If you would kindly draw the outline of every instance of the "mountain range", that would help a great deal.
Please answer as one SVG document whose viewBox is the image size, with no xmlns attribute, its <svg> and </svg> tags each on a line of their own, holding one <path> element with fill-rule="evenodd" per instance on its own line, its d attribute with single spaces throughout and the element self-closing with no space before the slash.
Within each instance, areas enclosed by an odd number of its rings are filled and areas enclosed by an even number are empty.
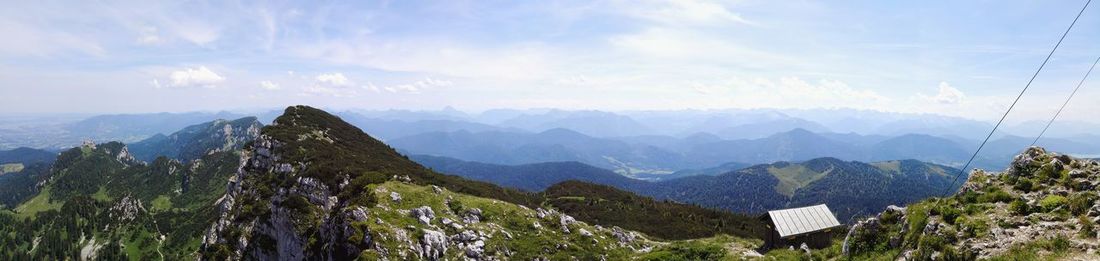
<svg viewBox="0 0 1100 261">
<path fill-rule="evenodd" d="M 689 110 L 667 111 L 577 111 L 546 109 L 500 109 L 471 114 L 446 107 L 436 111 L 386 110 L 351 110 L 335 114 L 409 154 L 428 154 L 496 164 L 521 164 L 551 161 L 578 161 L 637 178 L 664 179 L 660 175 L 685 170 L 708 168 L 727 163 L 759 164 L 780 161 L 800 161 L 821 157 L 834 157 L 846 160 L 875 161 L 912 159 L 959 167 L 969 158 L 967 154 L 978 148 L 976 138 L 986 134 L 989 125 L 978 121 L 934 115 L 891 113 L 850 109 L 832 110 Z M 70 121 L 71 117 L 57 117 L 42 121 L 0 118 L 0 149 L 10 149 L 22 146 L 51 150 L 79 145 L 84 139 L 99 142 L 115 140 L 131 143 L 157 136 L 167 136 L 175 130 L 219 118 L 241 118 L 243 113 L 219 112 L 215 113 L 176 113 L 105 115 Z M 1034 134 L 1028 122 L 1006 128 L 1010 132 L 998 132 L 975 162 L 975 167 L 992 168 L 1003 166 L 1030 141 L 1014 134 Z M 1100 136 L 1090 135 L 1086 128 L 1068 128 L 1041 141 L 1039 145 L 1078 155 L 1100 155 Z M 626 142 L 612 145 L 613 149 L 580 148 L 576 144 L 545 142 L 534 144 L 468 138 L 479 136 L 499 136 L 526 139 L 554 133 L 576 136 L 604 144 Z M 261 123 L 269 123 L 281 111 L 261 111 L 255 114 Z M 424 143 L 447 142 L 455 147 L 434 146 L 424 149 Z M 1060 122 L 1058 126 L 1092 126 L 1084 123 Z"/>
<path fill-rule="evenodd" d="M 1096 163 L 1034 149 L 1016 157 L 1005 174 L 993 176 L 979 170 L 960 185 L 950 186 L 958 169 L 914 160 L 891 160 L 866 163 L 827 157 L 764 164 L 726 163 L 695 169 L 676 178 L 641 180 L 579 162 L 546 162 L 509 166 L 422 155 L 407 156 L 334 115 L 307 106 L 291 106 L 266 127 L 250 117 L 201 123 L 141 143 L 146 147 L 140 154 L 122 142 L 90 143 L 61 151 L 52 161 L 28 163 L 26 168 L 0 176 L 0 242 L 0 260 L 122 259 L 332 259 L 403 260 L 500 259 L 719 260 L 758 257 L 775 259 L 909 256 L 920 257 L 981 258 L 1058 257 L 1096 248 L 1087 241 L 1058 237 L 1071 232 L 1096 237 L 1086 226 L 1095 205 Z M 855 225 L 846 238 L 825 249 L 800 251 L 783 249 L 755 253 L 766 230 L 763 222 L 747 213 L 825 203 L 840 219 Z M 552 130 L 548 135 L 602 143 L 603 139 Z M 872 135 L 862 148 L 893 139 Z M 858 140 L 861 136 L 828 134 L 835 140 Z M 960 188 L 962 192 L 946 199 L 936 197 Z M 1001 237 L 997 231 L 1033 236 Z M 711 136 L 695 135 L 697 140 L 716 141 Z M 900 212 L 890 205 L 910 205 Z"/>
<path fill-rule="evenodd" d="M 750 239 L 762 234 L 758 219 L 682 204 L 652 200 L 610 187 L 580 183 L 561 183 L 543 193 L 528 193 L 436 173 L 414 163 L 388 146 L 334 116 L 309 107 L 294 106 L 258 132 L 247 131 L 256 125 L 254 118 L 206 123 L 189 127 L 150 144 L 179 148 L 149 150 L 160 155 L 150 162 L 138 160 L 122 142 L 88 144 L 63 151 L 49 167 L 30 174 L 32 192 L 0 212 L 0 240 L 0 258 L 17 260 L 40 259 L 321 259 L 372 259 L 539 258 L 618 259 L 677 250 L 662 246 L 671 240 L 716 236 L 720 233 Z M 202 148 L 197 159 L 179 160 L 183 148 Z M 0 198 L 7 200 L 14 191 L 0 189 Z M 8 186 L 7 180 L 0 180 L 0 186 Z"/>
<path fill-rule="evenodd" d="M 647 181 L 628 178 L 607 170 L 576 162 L 549 162 L 511 166 L 462 161 L 450 158 L 416 155 L 410 159 L 437 171 L 529 191 L 541 191 L 557 183 L 573 180 L 606 185 L 652 197 L 722 209 L 738 213 L 759 214 L 769 210 L 827 203 L 839 219 L 846 220 L 875 212 L 888 205 L 902 205 L 952 190 L 948 187 L 959 171 L 949 167 L 912 160 L 867 163 L 839 160 L 835 158 L 819 158 L 797 163 L 784 162 L 757 165 L 713 175 L 698 175 L 658 181 Z"/>
<path fill-rule="evenodd" d="M 816 133 L 800 128 L 758 139 L 726 140 L 713 135 L 699 134 L 681 138 L 662 136 L 644 136 L 625 138 L 597 138 L 566 129 L 553 129 L 539 133 L 501 132 L 433 132 L 409 136 L 389 141 L 398 149 L 409 154 L 425 154 L 493 164 L 512 165 L 559 161 L 576 161 L 602 168 L 611 169 L 626 176 L 649 179 L 666 179 L 660 175 L 695 169 L 703 169 L 725 164 L 758 164 L 782 161 L 803 161 L 823 157 L 866 162 L 913 159 L 950 166 L 960 167 L 970 156 L 970 149 L 956 141 L 929 135 L 911 134 L 893 137 L 872 135 Z M 1026 147 L 1029 143 L 1018 137 L 1006 136 L 990 142 L 972 165 L 979 168 L 997 168 L 1007 163 L 1019 148 Z M 1065 151 L 1089 151 L 1092 146 L 1058 139 L 1048 139 L 1046 143 Z"/>
</svg>

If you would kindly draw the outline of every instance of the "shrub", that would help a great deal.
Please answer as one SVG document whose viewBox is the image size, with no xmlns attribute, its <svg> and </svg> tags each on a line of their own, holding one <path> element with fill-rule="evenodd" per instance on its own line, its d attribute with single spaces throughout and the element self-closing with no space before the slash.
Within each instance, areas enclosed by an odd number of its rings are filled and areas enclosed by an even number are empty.
<svg viewBox="0 0 1100 261">
<path fill-rule="evenodd" d="M 1077 185 L 1077 181 L 1076 183 L 1075 180 L 1070 177 L 1068 169 L 1064 169 L 1058 174 L 1060 174 L 1059 181 L 1063 186 L 1070 189 L 1074 189 Z"/>
<path fill-rule="evenodd" d="M 1085 215 L 1080 215 L 1078 220 L 1081 225 L 1081 229 L 1079 232 L 1079 236 L 1083 238 L 1087 238 L 1089 239 L 1094 238 L 1095 232 L 1094 224 L 1089 217 Z"/>
<path fill-rule="evenodd" d="M 1043 249 L 1056 253 L 1061 253 L 1065 251 L 1070 248 L 1071 244 L 1069 239 L 1062 235 L 1060 235 L 1048 240 L 1040 241 L 1039 244 Z"/>
<path fill-rule="evenodd" d="M 1031 192 L 1033 185 L 1031 180 L 1026 178 L 1024 179 L 1020 179 L 1015 183 L 1014 188 L 1014 189 L 1025 192 Z"/>
<path fill-rule="evenodd" d="M 1006 184 L 1011 185 L 1015 185 L 1019 179 L 1019 176 L 1017 175 L 1000 175 L 1000 179 Z"/>
<path fill-rule="evenodd" d="M 1030 209 L 1027 203 L 1021 199 L 1016 199 L 1009 204 L 1009 211 L 1017 215 L 1025 215 L 1029 214 Z"/>
<path fill-rule="evenodd" d="M 721 245 L 696 242 L 676 242 L 667 247 L 662 248 L 641 257 L 641 260 L 718 260 L 726 257 L 726 251 Z M 775 254 L 784 254 L 782 250 L 777 250 Z"/>
<path fill-rule="evenodd" d="M 943 220 L 949 224 L 956 224 L 956 220 L 962 215 L 962 210 L 959 209 L 953 206 L 947 205 L 942 205 L 936 209 L 943 218 Z"/>
<path fill-rule="evenodd" d="M 1008 193 L 997 187 L 992 187 L 989 189 L 987 189 L 986 193 L 982 194 L 983 195 L 978 196 L 977 201 L 981 203 L 1007 202 L 1012 201 L 1013 197 Z"/>
<path fill-rule="evenodd" d="M 1043 211 L 1049 212 L 1059 208 L 1067 205 L 1068 201 L 1065 197 L 1058 195 L 1050 195 L 1040 200 L 1039 204 Z"/>
<path fill-rule="evenodd" d="M 449 201 L 448 206 L 448 207 L 451 211 L 457 215 L 461 215 L 461 214 L 465 209 L 465 207 L 461 202 L 457 201 Z"/>
<path fill-rule="evenodd" d="M 974 218 L 960 217 L 959 220 L 960 226 L 960 230 L 968 237 L 980 237 L 988 233 L 990 227 L 986 221 L 982 219 L 978 218 Z"/>
<path fill-rule="evenodd" d="M 1044 165 L 1040 167 L 1036 174 L 1036 176 L 1038 183 L 1043 183 L 1055 179 L 1059 178 L 1059 173 L 1055 172 L 1052 165 Z"/>
<path fill-rule="evenodd" d="M 1070 212 L 1075 215 L 1079 215 L 1086 214 L 1098 197 L 1097 193 L 1091 192 L 1086 192 L 1073 195 L 1069 196 L 1068 203 Z"/>
</svg>

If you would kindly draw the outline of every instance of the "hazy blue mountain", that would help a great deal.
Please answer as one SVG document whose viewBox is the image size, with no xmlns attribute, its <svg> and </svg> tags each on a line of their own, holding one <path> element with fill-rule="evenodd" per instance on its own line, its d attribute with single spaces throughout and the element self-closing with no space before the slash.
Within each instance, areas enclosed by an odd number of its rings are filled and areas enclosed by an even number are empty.
<svg viewBox="0 0 1100 261">
<path fill-rule="evenodd" d="M 944 164 L 948 164 L 966 159 L 970 156 L 971 152 L 965 150 L 958 144 L 950 140 L 922 134 L 907 134 L 882 141 L 871 146 L 870 151 L 870 160 L 874 161 L 904 159 L 918 159 L 924 161 Z"/>
<path fill-rule="evenodd" d="M 684 153 L 696 146 L 706 144 L 724 141 L 722 138 L 710 133 L 700 132 L 681 138 L 663 135 L 650 135 L 626 137 L 619 137 L 614 139 L 637 145 L 645 145 L 652 146 L 679 153 Z"/>
<path fill-rule="evenodd" d="M 8 150 L 0 150 L 0 164 L 9 163 L 21 163 L 25 165 L 30 165 L 36 163 L 51 163 L 56 158 L 57 153 L 44 150 L 30 148 L 24 147 Z"/>
<path fill-rule="evenodd" d="M 113 141 L 134 142 L 148 138 L 159 133 L 170 133 L 190 125 L 226 118 L 238 118 L 246 116 L 229 112 L 190 112 L 186 113 L 159 113 L 102 115 L 89 117 L 75 122 L 56 123 L 44 125 L 26 125 L 14 126 L 0 131 L 0 149 L 22 147 L 27 147 L 49 149 L 65 149 L 80 145 L 83 141 L 88 140 L 99 142 Z"/>
<path fill-rule="evenodd" d="M 796 129 L 791 131 L 775 134 L 766 138 L 749 140 L 727 140 L 696 146 L 687 152 L 688 157 L 699 162 L 706 162 L 710 166 L 731 161 L 735 162 L 758 163 L 782 161 L 799 161 L 822 157 L 833 157 L 854 160 L 864 159 L 864 154 L 860 148 L 842 142 L 836 141 L 803 129 Z"/>
<path fill-rule="evenodd" d="M 472 120 L 472 116 L 466 113 L 457 110 L 451 107 L 446 107 L 440 110 L 399 110 L 395 109 L 385 110 L 354 110 L 336 113 L 342 117 L 353 114 L 368 118 L 390 120 L 414 121 L 431 120 L 469 121 Z"/>
<path fill-rule="evenodd" d="M 604 168 L 616 170 L 623 174 L 630 174 L 642 169 L 662 168 L 667 169 L 678 169 L 683 162 L 681 155 L 652 146 L 630 144 L 626 142 L 610 139 L 596 138 L 566 129 L 553 129 L 538 133 L 494 132 L 471 133 L 467 131 L 426 133 L 395 139 L 389 142 L 393 146 L 408 153 L 450 157 L 464 160 L 509 165 L 564 161 L 576 161 Z"/>
<path fill-rule="evenodd" d="M 827 128 L 817 123 L 797 118 L 785 118 L 768 121 L 737 125 L 732 127 L 717 130 L 714 134 L 726 139 L 753 139 L 767 137 L 779 133 L 787 132 L 798 129 L 806 130 L 811 132 L 820 133 L 830 132 Z"/>
<path fill-rule="evenodd" d="M 432 132 L 449 132 L 462 131 L 475 132 L 498 131 L 521 131 L 517 129 L 505 128 L 479 123 L 448 119 L 401 120 L 397 119 L 371 118 L 358 113 L 344 112 L 337 115 L 354 125 L 382 140 L 390 140 L 403 137 Z"/>
<path fill-rule="evenodd" d="M 704 119 L 681 131 L 681 133 L 695 133 L 702 132 L 717 133 L 718 131 L 732 128 L 743 125 L 777 121 L 791 118 L 788 115 L 771 110 L 757 111 L 745 111 L 720 113 L 716 112 L 704 114 Z M 678 115 L 668 115 L 669 120 Z"/>
<path fill-rule="evenodd" d="M 150 162 L 158 157 L 163 156 L 185 162 L 201 158 L 213 151 L 226 151 L 237 150 L 258 137 L 260 129 L 263 125 L 254 117 L 245 117 L 233 121 L 219 120 L 189 126 L 166 136 L 159 134 L 128 146 L 130 153 L 140 160 Z"/>
<path fill-rule="evenodd" d="M 166 113 L 106 115 L 96 116 L 65 126 L 66 130 L 72 133 L 95 139 L 105 139 L 123 141 L 133 141 L 140 140 L 158 133 L 170 133 L 191 125 L 216 119 L 237 118 L 244 116 L 228 112 L 209 113 L 195 112 L 189 113 Z"/>
<path fill-rule="evenodd" d="M 473 116 L 478 122 L 495 125 L 505 121 L 525 115 L 544 114 L 552 110 L 550 109 L 490 109 L 477 114 Z"/>
<path fill-rule="evenodd" d="M 916 133 L 937 136 L 951 136 L 972 137 L 976 138 L 985 137 L 992 128 L 992 124 L 966 119 L 942 116 L 926 117 L 914 116 L 893 121 L 883 125 L 873 131 L 874 133 L 884 135 L 892 136 Z"/>
<path fill-rule="evenodd" d="M 650 129 L 627 116 L 601 111 L 568 111 L 554 110 L 546 113 L 533 115 L 525 114 L 500 122 L 499 126 L 511 127 L 538 132 L 552 129 L 563 128 L 573 130 L 593 137 L 610 137 L 633 136 L 652 134 Z"/>
<path fill-rule="evenodd" d="M 555 184 L 569 180 L 575 180 L 613 186 L 619 188 L 632 188 L 646 183 L 644 181 L 628 178 L 608 170 L 577 162 L 550 162 L 518 165 L 514 166 L 465 161 L 452 158 L 421 155 L 412 155 L 410 159 L 435 171 L 448 174 L 456 175 L 475 180 L 490 182 L 506 187 L 515 188 L 527 191 L 536 192 L 541 191 Z"/>
<path fill-rule="evenodd" d="M 508 165 L 514 165 L 544 162 L 575 161 L 607 169 L 636 178 L 651 179 L 665 179 L 684 176 L 693 172 L 682 172 L 676 175 L 666 176 L 680 170 L 709 168 L 731 162 L 758 164 L 782 161 L 802 161 L 824 157 L 868 162 L 875 161 L 912 159 L 959 167 L 970 157 L 970 149 L 949 139 L 927 135 L 913 134 L 891 137 L 876 135 L 817 133 L 802 129 L 778 133 L 762 139 L 725 140 L 710 134 L 701 133 L 682 138 L 655 135 L 613 138 L 597 138 L 564 129 L 553 129 L 541 133 L 489 132 L 434 132 L 400 138 L 391 142 L 394 146 L 408 153 L 450 157 L 463 160 Z M 1007 139 L 990 143 L 983 155 L 975 160 L 973 166 L 980 168 L 1000 168 L 1020 149 L 1027 145 Z M 1078 151 L 1066 146 L 1066 151 Z M 1077 145 L 1081 149 L 1086 147 Z"/>
</svg>

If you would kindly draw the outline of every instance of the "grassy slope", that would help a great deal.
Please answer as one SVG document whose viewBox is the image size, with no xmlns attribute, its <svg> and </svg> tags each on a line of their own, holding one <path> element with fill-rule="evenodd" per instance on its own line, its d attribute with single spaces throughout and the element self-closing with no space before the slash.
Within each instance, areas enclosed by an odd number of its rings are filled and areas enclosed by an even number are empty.
<svg viewBox="0 0 1100 261">
<path fill-rule="evenodd" d="M 370 186 L 377 196 L 378 204 L 370 209 L 371 217 L 378 218 L 381 222 L 367 222 L 370 230 L 381 236 L 376 238 L 378 244 L 388 251 L 390 259 L 399 260 L 415 256 L 415 251 L 406 247 L 416 241 L 420 229 L 447 230 L 448 235 L 462 232 L 441 224 L 441 219 L 463 220 L 453 211 L 477 208 L 482 210 L 484 219 L 478 224 L 465 224 L 466 229 L 483 232 L 490 235 L 485 247 L 485 253 L 511 251 L 513 260 L 530 260 L 542 255 L 553 260 L 569 259 L 575 257 L 585 260 L 599 259 L 600 255 L 610 260 L 622 260 L 637 254 L 631 248 L 640 249 L 657 245 L 654 241 L 642 239 L 632 244 L 621 245 L 611 234 L 611 230 L 579 222 L 569 226 L 571 233 L 564 233 L 560 228 L 559 216 L 553 215 L 539 219 L 535 210 L 498 200 L 477 197 L 445 190 L 440 195 L 433 192 L 431 187 L 391 181 Z M 409 215 L 406 210 L 429 205 L 438 217 L 428 225 L 421 224 Z M 457 260 L 465 256 L 461 249 L 452 247 L 447 250 L 444 259 Z M 403 199 L 399 202 L 393 202 L 389 197 L 389 192 L 397 192 Z M 595 235 L 587 238 L 578 232 L 583 229 L 591 232 Z M 444 201 L 448 198 L 452 198 L 450 206 Z M 407 238 L 400 238 L 399 234 L 405 234 Z"/>
<path fill-rule="evenodd" d="M 779 167 L 769 166 L 767 170 L 770 173 L 780 181 L 775 187 L 775 190 L 788 197 L 793 196 L 796 190 L 809 184 L 829 174 L 826 172 L 816 172 L 800 164 L 792 164 L 784 167 Z"/>
<path fill-rule="evenodd" d="M 63 203 L 50 200 L 51 188 L 46 187 L 36 196 L 16 207 L 15 210 L 18 216 L 24 218 L 29 217 L 33 218 L 37 213 L 49 210 L 59 210 Z"/>
<path fill-rule="evenodd" d="M 0 175 L 22 171 L 24 169 L 24 165 L 21 163 L 8 163 L 6 164 L 0 164 Z"/>
</svg>

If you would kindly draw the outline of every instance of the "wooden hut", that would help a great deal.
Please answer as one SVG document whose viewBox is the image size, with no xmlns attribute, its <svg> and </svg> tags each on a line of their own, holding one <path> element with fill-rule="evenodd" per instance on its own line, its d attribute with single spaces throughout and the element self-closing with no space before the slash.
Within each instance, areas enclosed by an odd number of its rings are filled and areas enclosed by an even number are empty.
<svg viewBox="0 0 1100 261">
<path fill-rule="evenodd" d="M 768 233 L 765 237 L 765 242 L 761 250 L 790 247 L 799 248 L 804 242 L 809 248 L 818 249 L 828 247 L 831 243 L 833 230 L 842 226 L 825 204 L 812 206 L 769 211 L 761 217 L 768 228 Z"/>
</svg>

